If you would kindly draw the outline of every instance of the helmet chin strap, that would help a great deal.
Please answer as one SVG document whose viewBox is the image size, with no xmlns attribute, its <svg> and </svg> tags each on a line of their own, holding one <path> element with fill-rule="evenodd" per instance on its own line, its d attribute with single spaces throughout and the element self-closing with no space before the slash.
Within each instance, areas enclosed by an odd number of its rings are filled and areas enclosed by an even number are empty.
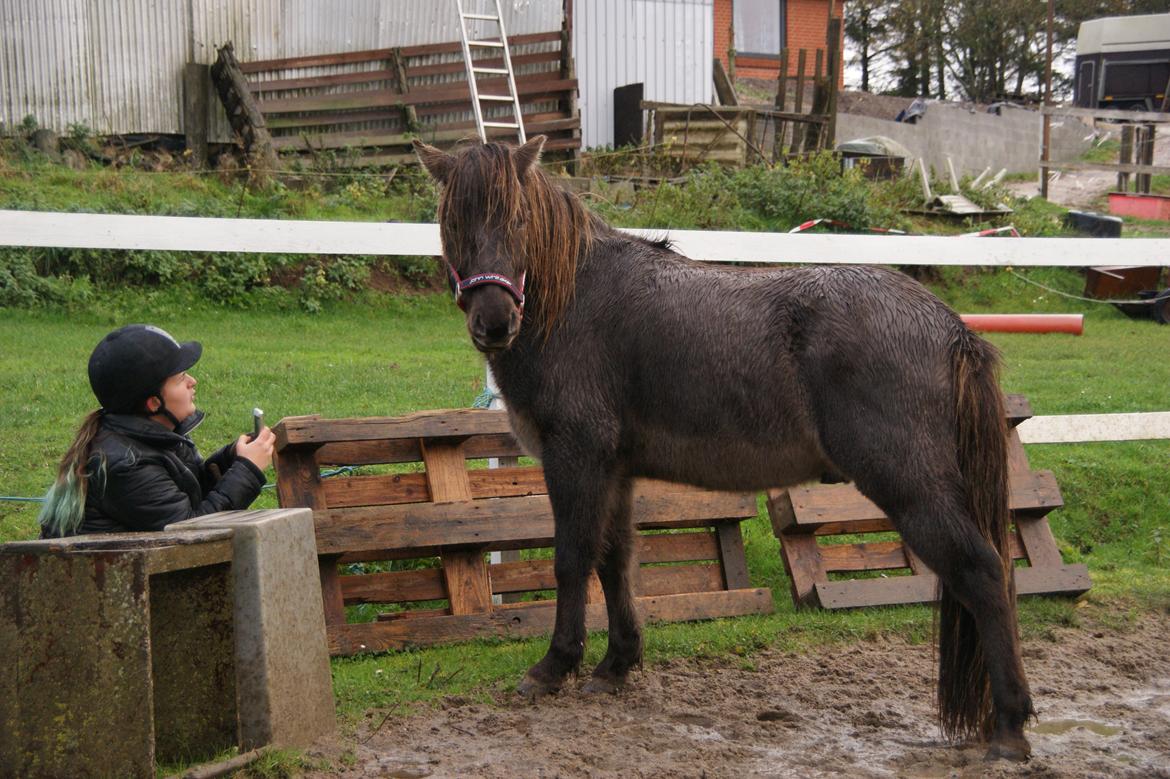
<svg viewBox="0 0 1170 779">
<path fill-rule="evenodd" d="M 180 424 L 180 420 L 175 417 L 166 406 L 164 398 L 160 395 L 156 395 L 150 396 L 157 398 L 159 402 L 159 408 L 152 413 L 152 416 L 161 414 L 167 418 L 172 424 L 176 431 Z"/>
</svg>

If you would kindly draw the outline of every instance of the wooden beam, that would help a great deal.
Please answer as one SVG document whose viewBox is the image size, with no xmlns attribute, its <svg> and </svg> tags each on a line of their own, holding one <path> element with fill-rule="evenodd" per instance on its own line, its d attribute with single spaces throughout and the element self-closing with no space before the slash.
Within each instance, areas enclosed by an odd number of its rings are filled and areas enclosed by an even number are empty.
<svg viewBox="0 0 1170 779">
<path fill-rule="evenodd" d="M 490 613 L 424 617 L 369 623 L 343 625 L 329 631 L 330 654 L 343 655 L 423 646 L 488 637 L 523 637 L 543 635 L 551 631 L 555 616 L 555 601 L 529 603 L 505 604 Z M 773 609 L 770 590 L 756 589 L 639 597 L 635 599 L 635 605 L 645 622 L 678 621 L 770 613 Z M 591 631 L 607 627 L 605 604 L 593 603 L 586 606 L 586 625 Z"/>
</svg>

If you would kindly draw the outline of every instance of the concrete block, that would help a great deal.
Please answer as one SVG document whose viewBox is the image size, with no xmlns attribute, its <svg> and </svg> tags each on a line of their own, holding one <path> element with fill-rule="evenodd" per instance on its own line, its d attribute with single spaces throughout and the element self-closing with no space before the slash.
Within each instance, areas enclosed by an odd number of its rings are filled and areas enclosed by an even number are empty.
<svg viewBox="0 0 1170 779">
<path fill-rule="evenodd" d="M 308 508 L 226 512 L 171 525 L 167 531 L 227 529 L 233 532 L 233 569 L 235 600 L 236 681 L 238 692 L 241 749 L 250 749 L 267 744 L 302 747 L 335 730 L 334 702 L 312 514 Z"/>
<path fill-rule="evenodd" d="M 171 534 L 122 534 L 0 544 L 0 695 L 0 776 L 105 776 L 154 777 L 155 763 L 208 757 L 235 744 L 234 688 L 224 682 L 234 677 L 229 569 L 230 535 L 226 530 L 176 536 Z"/>
</svg>

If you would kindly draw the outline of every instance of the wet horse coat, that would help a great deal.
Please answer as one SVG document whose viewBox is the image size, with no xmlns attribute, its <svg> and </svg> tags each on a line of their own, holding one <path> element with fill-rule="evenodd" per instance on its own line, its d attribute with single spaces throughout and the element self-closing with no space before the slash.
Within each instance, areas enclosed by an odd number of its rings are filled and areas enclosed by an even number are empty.
<svg viewBox="0 0 1170 779">
<path fill-rule="evenodd" d="M 584 689 L 615 691 L 642 657 L 641 632 L 632 597 L 631 480 L 647 476 L 731 491 L 788 486 L 829 474 L 846 477 L 888 514 L 910 548 L 940 576 L 939 714 L 944 732 L 953 737 L 976 735 L 992 740 L 990 754 L 1023 759 L 1029 750 L 1022 728 L 1033 709 L 1020 658 L 1008 546 L 1007 471 L 1004 422 L 995 351 L 924 287 L 898 272 L 874 267 L 800 267 L 762 270 L 727 269 L 692 262 L 659 243 L 634 238 L 611 229 L 547 179 L 537 164 L 543 137 L 515 149 L 496 144 L 469 146 L 453 156 L 416 142 L 420 159 L 442 187 L 439 216 L 445 258 L 458 281 L 470 336 L 497 377 L 518 440 L 542 462 L 555 520 L 556 623 L 548 654 L 526 674 L 518 689 L 532 697 L 558 688 L 583 659 L 587 576 L 596 569 L 604 589 L 609 622 L 609 648 Z"/>
</svg>

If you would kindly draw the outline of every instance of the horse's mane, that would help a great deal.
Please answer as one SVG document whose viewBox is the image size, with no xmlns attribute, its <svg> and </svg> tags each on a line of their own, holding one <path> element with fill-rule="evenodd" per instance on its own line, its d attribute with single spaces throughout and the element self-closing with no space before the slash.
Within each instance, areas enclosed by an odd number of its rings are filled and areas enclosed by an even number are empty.
<svg viewBox="0 0 1170 779">
<path fill-rule="evenodd" d="M 505 224 L 520 228 L 509 236 L 510 245 L 523 257 L 515 272 L 526 271 L 534 322 L 547 336 L 572 299 L 577 269 L 604 223 L 587 209 L 574 194 L 562 190 L 533 162 L 518 184 L 514 157 L 502 143 L 472 144 L 459 152 L 456 167 L 443 190 L 439 206 L 439 221 L 444 227 L 444 249 L 448 254 L 457 247 L 471 245 L 462 234 L 463 225 L 477 224 L 476 215 L 491 224 Z"/>
</svg>

